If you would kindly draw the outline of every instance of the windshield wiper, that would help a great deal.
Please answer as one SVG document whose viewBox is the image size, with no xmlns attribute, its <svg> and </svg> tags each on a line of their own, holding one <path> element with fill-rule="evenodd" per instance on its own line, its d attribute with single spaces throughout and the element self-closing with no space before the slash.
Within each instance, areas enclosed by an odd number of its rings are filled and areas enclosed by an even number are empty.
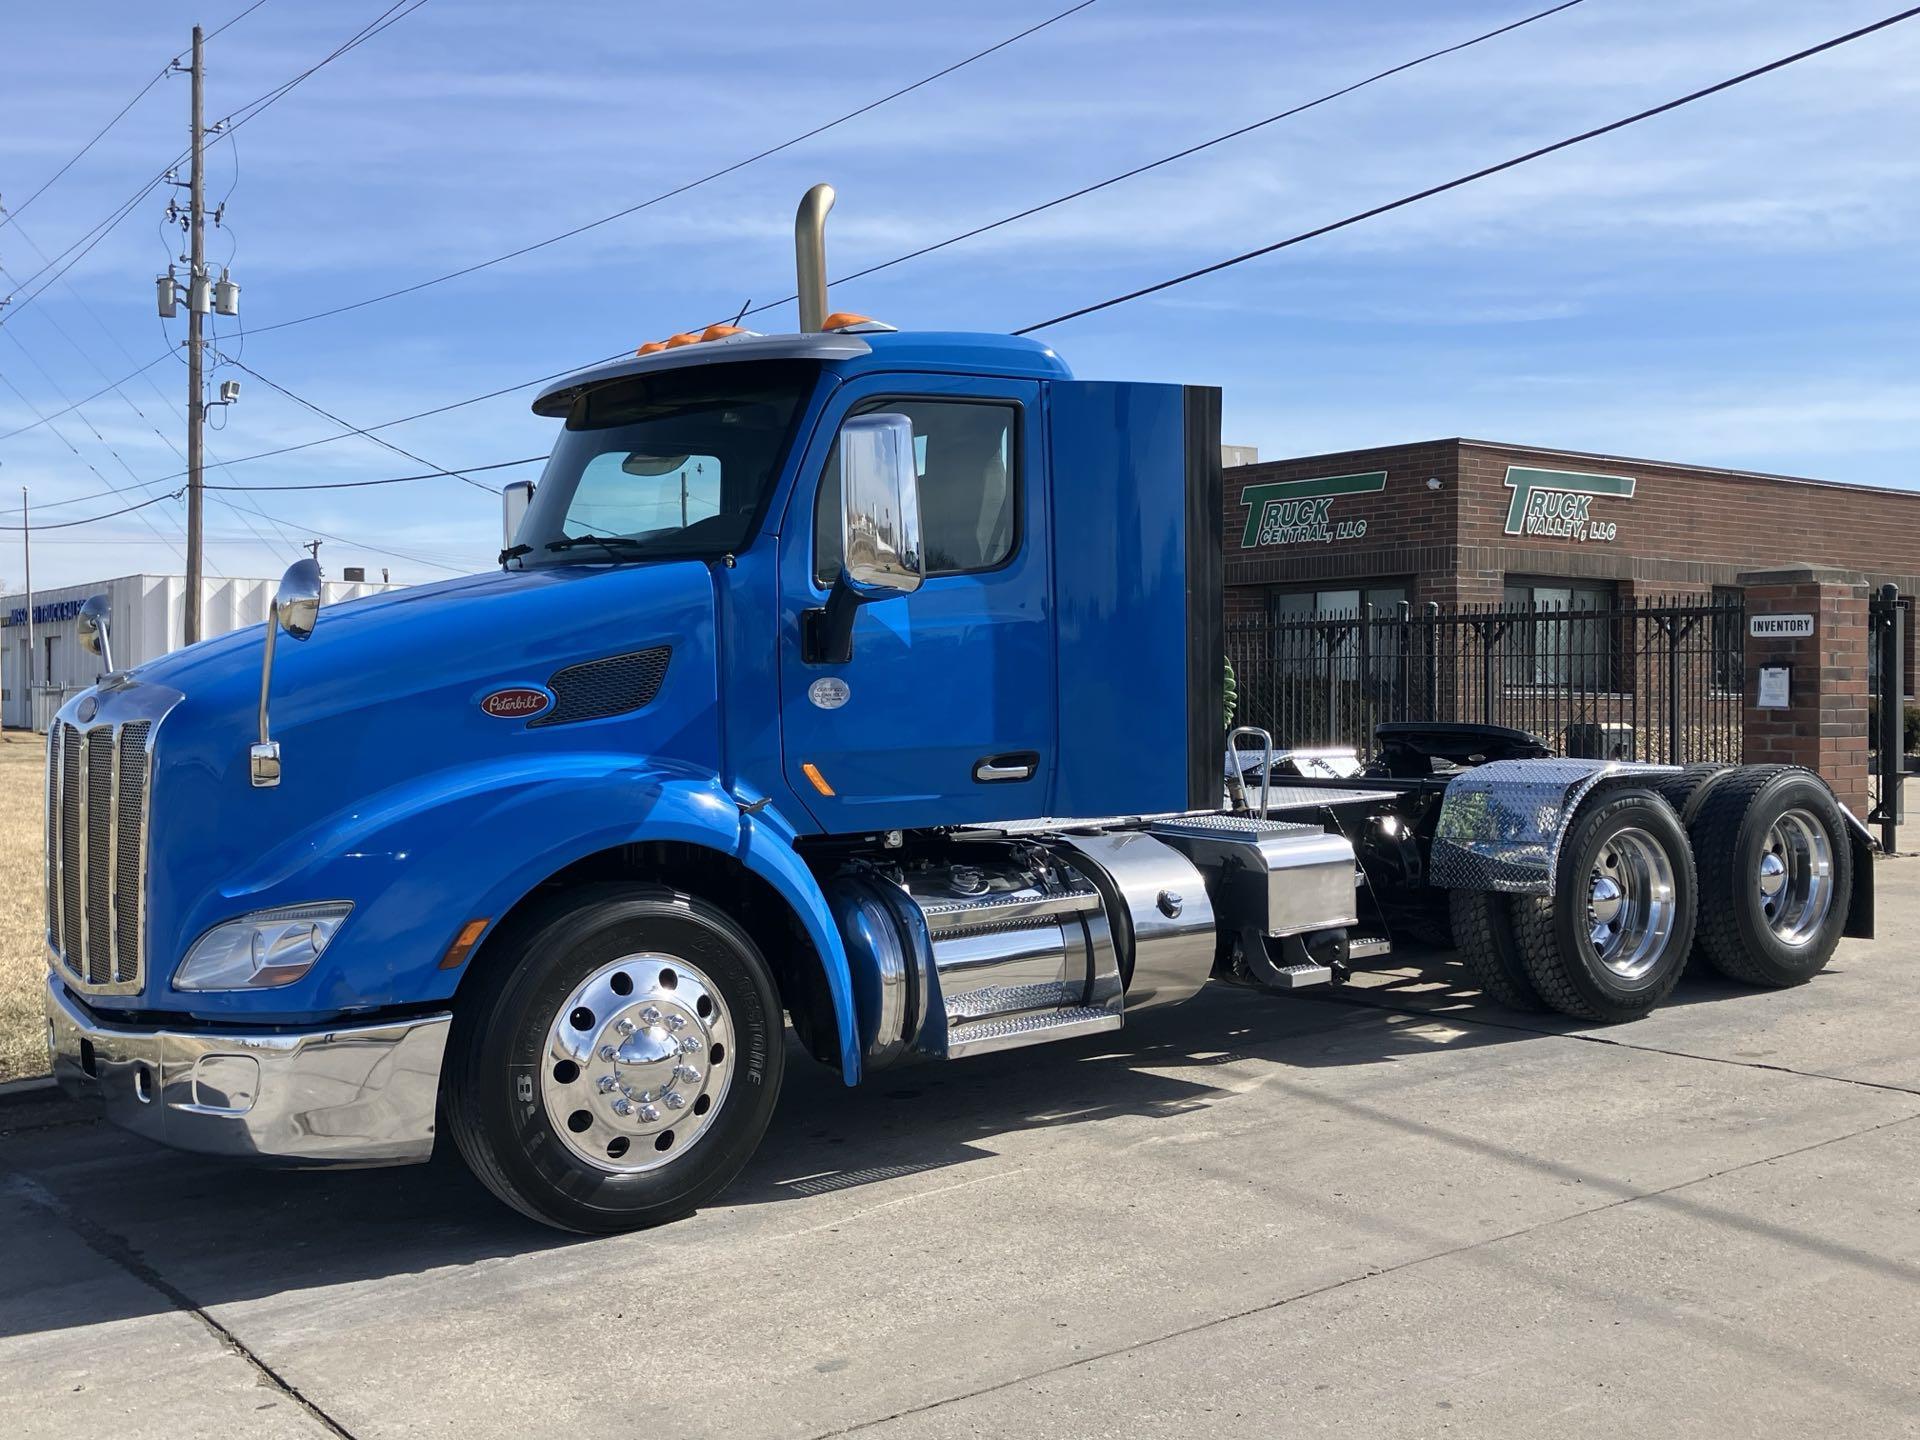
<svg viewBox="0 0 1920 1440">
<path fill-rule="evenodd" d="M 515 544 L 500 551 L 496 562 L 504 567 L 509 561 L 519 558 L 531 552 L 533 548 L 530 544 Z"/>
<path fill-rule="evenodd" d="M 606 536 L 589 533 L 575 536 L 570 535 L 547 543 L 544 548 L 548 551 L 562 551 L 586 544 L 598 545 L 616 558 L 637 548 L 645 548 L 645 542 L 624 536 Z"/>
</svg>

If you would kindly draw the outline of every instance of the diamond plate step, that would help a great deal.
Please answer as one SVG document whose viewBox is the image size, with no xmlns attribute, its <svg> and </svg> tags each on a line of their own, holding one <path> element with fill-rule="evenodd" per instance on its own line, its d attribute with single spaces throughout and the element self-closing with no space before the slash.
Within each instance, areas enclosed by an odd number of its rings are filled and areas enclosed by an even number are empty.
<svg viewBox="0 0 1920 1440">
<path fill-rule="evenodd" d="M 1332 983 L 1332 970 L 1328 966 L 1311 962 L 1303 962 L 1294 964 L 1274 966 L 1275 978 L 1270 982 L 1275 988 L 1288 989 L 1303 988 L 1308 986 Z"/>
<path fill-rule="evenodd" d="M 967 1022 L 949 1026 L 947 1056 L 955 1058 L 1068 1038 L 1076 1035 L 1116 1030 L 1122 1027 L 1122 1016 L 1118 1011 L 1097 1007 L 1069 1007 L 1056 1010 Z"/>
</svg>

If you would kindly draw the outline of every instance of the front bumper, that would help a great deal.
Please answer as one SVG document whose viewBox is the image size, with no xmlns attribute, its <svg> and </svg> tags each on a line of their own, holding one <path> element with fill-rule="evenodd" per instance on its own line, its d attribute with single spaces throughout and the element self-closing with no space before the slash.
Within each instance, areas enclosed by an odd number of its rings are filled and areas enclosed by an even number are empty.
<svg viewBox="0 0 1920 1440">
<path fill-rule="evenodd" d="M 288 1032 L 189 1031 L 108 1024 L 78 1005 L 56 975 L 49 977 L 46 1001 L 54 1077 L 68 1094 L 102 1100 L 109 1120 L 148 1138 L 180 1149 L 314 1166 L 383 1165 L 426 1161 L 432 1152 L 439 1073 L 451 1016 L 440 1014 L 378 1023 Z"/>
</svg>

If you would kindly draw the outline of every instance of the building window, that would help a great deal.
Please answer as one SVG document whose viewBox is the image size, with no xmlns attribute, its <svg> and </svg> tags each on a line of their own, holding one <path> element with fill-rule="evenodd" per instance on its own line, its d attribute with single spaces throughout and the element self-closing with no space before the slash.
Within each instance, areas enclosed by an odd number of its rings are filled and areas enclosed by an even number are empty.
<svg viewBox="0 0 1920 1440">
<path fill-rule="evenodd" d="M 886 397 L 855 404 L 849 414 L 894 413 L 906 415 L 913 427 L 925 569 L 928 576 L 974 573 L 996 569 L 1007 562 L 1015 548 L 1017 527 L 1017 406 L 1001 403 Z M 816 581 L 829 586 L 840 569 L 839 460 L 836 441 L 817 492 L 815 523 Z"/>
<path fill-rule="evenodd" d="M 1409 588 L 1404 582 L 1368 586 L 1269 592 L 1268 602 L 1274 642 L 1274 657 L 1282 675 L 1317 675 L 1337 681 L 1356 682 L 1363 677 L 1377 681 L 1388 673 L 1404 637 L 1397 623 Z M 1370 613 L 1362 607 L 1370 607 L 1371 624 L 1358 623 Z"/>
<path fill-rule="evenodd" d="M 1524 577 L 1507 579 L 1503 593 L 1504 608 L 1516 614 L 1502 640 L 1506 655 L 1505 677 L 1509 686 L 1570 688 L 1588 691 L 1609 691 L 1617 688 L 1614 677 L 1616 593 L 1612 583 Z"/>
<path fill-rule="evenodd" d="M 1371 606 L 1374 620 L 1397 618 L 1399 605 L 1408 599 L 1408 586 L 1402 582 L 1358 588 L 1309 589 L 1269 593 L 1269 613 L 1276 622 L 1338 618 L 1357 618 L 1362 612 L 1362 605 Z"/>
</svg>

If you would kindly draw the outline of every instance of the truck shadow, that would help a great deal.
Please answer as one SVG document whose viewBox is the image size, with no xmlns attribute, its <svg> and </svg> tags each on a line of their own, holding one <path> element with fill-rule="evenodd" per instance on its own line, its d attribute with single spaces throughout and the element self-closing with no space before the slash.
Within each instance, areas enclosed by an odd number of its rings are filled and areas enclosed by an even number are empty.
<svg viewBox="0 0 1920 1440">
<path fill-rule="evenodd" d="M 76 1121 L 69 1110 L 61 1120 L 0 1135 L 0 1246 L 30 1263 L 1 1265 L 0 1336 L 66 1329 L 191 1305 L 208 1307 L 328 1286 L 504 1260 L 599 1242 L 546 1230 L 503 1207 L 472 1180 L 444 1141 L 430 1165 L 390 1170 L 291 1172 L 245 1167 L 164 1150 L 98 1122 Z M 832 1193 L 990 1159 L 1017 1133 L 1118 1119 L 1171 1120 L 1200 1111 L 1247 1084 L 1245 1061 L 1271 1067 L 1274 1080 L 1317 1069 L 1390 1066 L 1399 1060 L 1544 1038 L 1550 1027 L 1438 1024 L 1409 1013 L 1389 981 L 1348 1002 L 1216 988 L 1179 1007 L 1142 1013 L 1121 1032 L 957 1062 L 904 1067 L 852 1090 L 790 1045 L 785 1086 L 767 1141 L 742 1177 L 692 1226 L 742 1224 L 750 1206 L 832 1207 Z M 1497 1021 L 1507 1016 L 1468 988 L 1465 973 L 1435 954 L 1412 973 L 1426 980 L 1420 1007 L 1444 1023 L 1450 1011 Z M 124 1273 L 120 1283 L 98 1283 L 84 1249 Z M 1215 1073 L 1237 1061 L 1234 1081 L 1216 1084 Z"/>
</svg>

